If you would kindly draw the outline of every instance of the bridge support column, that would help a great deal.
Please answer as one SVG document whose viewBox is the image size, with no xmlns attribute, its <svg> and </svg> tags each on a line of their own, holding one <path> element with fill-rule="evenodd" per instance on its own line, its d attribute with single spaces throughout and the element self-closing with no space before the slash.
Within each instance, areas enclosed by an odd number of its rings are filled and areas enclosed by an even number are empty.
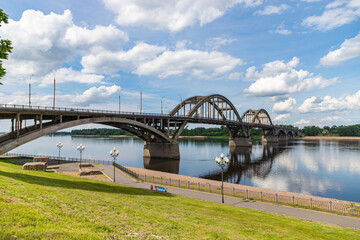
<svg viewBox="0 0 360 240">
<path fill-rule="evenodd" d="M 279 142 L 279 138 L 280 137 L 271 135 L 265 136 L 263 134 L 262 139 L 262 143 L 277 143 Z"/>
<path fill-rule="evenodd" d="M 229 148 L 244 147 L 248 147 L 252 146 L 251 138 L 249 137 L 236 137 L 234 138 L 230 138 L 229 141 Z"/>
<path fill-rule="evenodd" d="M 152 142 L 146 142 L 145 140 L 144 145 L 143 157 L 148 158 L 161 158 L 176 159 L 180 159 L 180 157 L 179 144 L 176 142 L 172 143 Z"/>
</svg>

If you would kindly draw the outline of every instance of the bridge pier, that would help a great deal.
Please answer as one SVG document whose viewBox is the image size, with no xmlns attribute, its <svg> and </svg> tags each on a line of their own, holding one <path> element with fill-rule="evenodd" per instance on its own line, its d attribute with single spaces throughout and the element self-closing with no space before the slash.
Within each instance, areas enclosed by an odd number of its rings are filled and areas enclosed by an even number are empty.
<svg viewBox="0 0 360 240">
<path fill-rule="evenodd" d="M 279 141 L 279 137 L 277 136 L 270 135 L 266 135 L 264 136 L 263 134 L 262 139 L 262 143 L 278 143 Z"/>
<path fill-rule="evenodd" d="M 231 148 L 244 147 L 250 147 L 252 146 L 252 142 L 250 137 L 237 137 L 233 138 L 229 138 L 229 146 L 230 150 Z"/>
<path fill-rule="evenodd" d="M 178 142 L 167 143 L 159 142 L 149 142 L 145 141 L 144 144 L 143 158 L 159 158 L 176 159 L 180 159 L 180 155 L 179 146 Z"/>
</svg>

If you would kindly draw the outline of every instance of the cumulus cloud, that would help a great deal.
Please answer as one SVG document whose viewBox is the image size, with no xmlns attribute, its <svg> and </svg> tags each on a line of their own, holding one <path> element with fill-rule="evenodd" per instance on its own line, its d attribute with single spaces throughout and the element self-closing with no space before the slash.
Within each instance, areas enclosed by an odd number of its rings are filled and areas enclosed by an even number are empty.
<svg viewBox="0 0 360 240">
<path fill-rule="evenodd" d="M 270 33 L 275 33 L 283 35 L 290 35 L 292 32 L 289 30 L 285 28 L 284 24 L 282 24 L 278 25 L 274 30 L 269 30 Z"/>
<path fill-rule="evenodd" d="M 320 64 L 326 66 L 331 66 L 338 65 L 350 59 L 352 59 L 360 56 L 360 32 L 356 37 L 349 39 L 345 40 L 341 45 L 340 48 L 333 51 L 331 51 L 325 56 L 320 59 Z"/>
<path fill-rule="evenodd" d="M 345 95 L 338 98 L 333 98 L 329 96 L 325 96 L 324 98 L 318 98 L 314 96 L 306 99 L 298 109 L 299 111 L 303 113 L 316 112 L 322 112 L 338 110 L 359 110 L 360 108 L 360 89 L 359 91 L 352 95 Z"/>
<path fill-rule="evenodd" d="M 150 45 L 145 43 L 139 43 L 131 49 L 127 51 L 112 52 L 108 51 L 101 51 L 95 54 L 91 54 L 84 56 L 81 62 L 84 67 L 84 72 L 91 73 L 100 72 L 110 74 L 119 70 L 119 69 L 141 75 L 156 75 L 161 78 L 172 76 L 188 74 L 195 77 L 203 78 L 207 78 L 211 76 L 216 76 L 227 73 L 242 63 L 242 59 L 234 58 L 227 54 L 216 51 L 209 52 L 187 49 L 183 46 L 174 50 L 167 49 L 167 47 Z"/>
<path fill-rule="evenodd" d="M 159 56 L 151 61 L 141 64 L 134 72 L 140 75 L 156 75 L 161 78 L 172 76 L 188 74 L 195 77 L 206 78 L 213 76 L 217 76 L 229 72 L 237 66 L 243 63 L 241 59 L 235 58 L 227 54 L 216 51 L 209 52 L 187 49 L 183 50 L 177 51 L 165 51 Z"/>
<path fill-rule="evenodd" d="M 73 82 L 91 84 L 97 83 L 101 83 L 105 76 L 93 74 L 87 74 L 82 72 L 76 71 L 71 68 L 60 68 L 53 73 L 49 73 L 44 77 L 39 79 L 40 83 L 39 87 L 44 87 L 53 84 L 53 80 L 55 76 L 56 80 L 56 83 L 62 83 Z"/>
<path fill-rule="evenodd" d="M 273 121 L 275 122 L 279 122 L 288 120 L 289 119 L 291 115 L 288 113 L 284 114 L 280 114 L 275 117 Z"/>
<path fill-rule="evenodd" d="M 9 24 L 4 25 L 0 29 L 0 35 L 5 38 L 11 39 L 14 48 L 13 53 L 9 55 L 9 60 L 4 63 L 7 70 L 8 76 L 28 76 L 32 74 L 36 76 L 43 76 L 60 67 L 62 63 L 70 60 L 79 53 L 80 55 L 99 47 L 106 49 L 116 49 L 120 48 L 120 44 L 128 41 L 128 36 L 123 32 L 113 26 L 97 26 L 93 29 L 89 29 L 77 26 L 73 22 L 70 10 L 65 10 L 63 14 L 59 14 L 51 13 L 45 16 L 41 11 L 29 10 L 25 10 L 19 21 L 9 20 Z"/>
<path fill-rule="evenodd" d="M 360 4 L 358 0 L 351 0 L 347 1 L 341 0 L 335 0 L 327 5 L 325 10 L 321 16 L 311 16 L 303 20 L 302 24 L 305 26 L 314 28 L 321 31 L 327 31 L 341 26 L 352 22 L 356 20 L 360 17 Z"/>
<path fill-rule="evenodd" d="M 296 100 L 295 99 L 290 97 L 287 100 L 280 102 L 274 104 L 272 111 L 278 113 L 284 113 L 291 112 L 296 104 Z"/>
<path fill-rule="evenodd" d="M 303 125 L 301 126 L 306 125 L 312 123 L 308 120 L 302 119 L 294 123 L 294 125 L 300 125 L 298 126 Z"/>
<path fill-rule="evenodd" d="M 106 7 L 117 15 L 116 20 L 117 24 L 124 26 L 144 26 L 151 29 L 158 30 L 168 30 L 172 32 L 177 32 L 198 22 L 202 26 L 213 21 L 218 18 L 224 15 L 227 9 L 231 8 L 238 4 L 242 4 L 246 7 L 251 7 L 260 5 L 263 0 L 225 0 L 221 1 L 213 0 L 194 0 L 190 1 L 186 0 L 166 0 L 168 1 L 156 0 L 151 1 L 145 0 L 103 0 Z"/>
<path fill-rule="evenodd" d="M 206 41 L 206 45 L 211 47 L 216 50 L 223 45 L 226 45 L 231 43 L 235 41 L 237 41 L 237 39 L 228 39 L 221 37 L 214 37 L 216 38 L 211 38 Z"/>
<path fill-rule="evenodd" d="M 300 59 L 296 57 L 286 63 L 278 60 L 264 64 L 262 72 L 257 72 L 255 66 L 248 68 L 246 72 L 246 79 L 256 81 L 243 91 L 248 95 L 255 96 L 269 96 L 269 97 L 289 94 L 303 91 L 307 91 L 319 88 L 324 88 L 337 82 L 337 78 L 330 79 L 326 79 L 319 75 L 314 75 L 314 74 L 302 69 L 298 70 L 294 69 L 299 65 Z"/>
<path fill-rule="evenodd" d="M 281 14 L 286 10 L 290 8 L 290 6 L 286 4 L 282 4 L 278 6 L 271 5 L 267 6 L 262 10 L 259 10 L 254 13 L 254 15 L 262 15 Z"/>
<path fill-rule="evenodd" d="M 342 119 L 338 116 L 332 116 L 334 117 L 330 116 L 328 117 L 326 117 L 320 120 L 320 121 L 325 122 L 331 122 L 336 121 Z"/>
<path fill-rule="evenodd" d="M 141 64 L 152 60 L 157 57 L 157 55 L 163 52 L 166 48 L 162 46 L 151 45 L 141 42 L 136 44 L 133 48 L 127 51 L 119 50 L 121 51 L 111 51 L 105 50 L 99 51 L 95 53 L 90 53 L 82 58 L 81 63 L 84 67 L 84 72 L 89 73 L 102 73 L 109 74 L 114 73 L 120 70 L 128 72 L 134 71 Z"/>
</svg>

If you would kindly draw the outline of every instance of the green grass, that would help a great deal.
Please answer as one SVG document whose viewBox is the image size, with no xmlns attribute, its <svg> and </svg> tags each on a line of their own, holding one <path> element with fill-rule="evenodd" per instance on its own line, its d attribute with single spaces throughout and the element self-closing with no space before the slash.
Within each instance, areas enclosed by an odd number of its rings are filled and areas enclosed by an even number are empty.
<svg viewBox="0 0 360 240">
<path fill-rule="evenodd" d="M 304 221 L 288 217 L 279 216 L 267 213 L 207 202 L 152 191 L 133 188 L 55 173 L 26 171 L 15 165 L 9 163 L 3 159 L 0 163 L 0 239 L 168 239 L 360 239 L 359 231 Z"/>
</svg>

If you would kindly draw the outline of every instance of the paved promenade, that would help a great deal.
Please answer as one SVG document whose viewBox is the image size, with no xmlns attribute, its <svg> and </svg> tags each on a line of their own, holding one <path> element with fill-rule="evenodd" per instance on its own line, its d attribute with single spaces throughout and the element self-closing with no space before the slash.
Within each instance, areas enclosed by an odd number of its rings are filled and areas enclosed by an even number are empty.
<svg viewBox="0 0 360 240">
<path fill-rule="evenodd" d="M 246 200 L 244 199 L 225 196 L 225 204 L 244 208 L 253 209 L 285 216 L 293 217 L 305 220 L 340 226 L 360 230 L 360 218 L 344 216 L 323 212 L 313 211 L 305 209 L 284 206 L 261 202 Z M 165 186 L 168 192 L 175 195 L 183 196 L 216 203 L 221 203 L 221 195 L 192 190 L 184 189 L 175 187 Z M 139 182 L 128 176 L 116 168 L 116 183 L 123 185 L 146 189 L 150 189 L 150 183 Z M 74 163 L 64 164 L 60 165 L 57 171 L 77 171 L 78 164 Z M 113 167 L 106 165 L 96 165 L 96 167 L 103 171 L 104 174 L 113 180 Z"/>
</svg>

